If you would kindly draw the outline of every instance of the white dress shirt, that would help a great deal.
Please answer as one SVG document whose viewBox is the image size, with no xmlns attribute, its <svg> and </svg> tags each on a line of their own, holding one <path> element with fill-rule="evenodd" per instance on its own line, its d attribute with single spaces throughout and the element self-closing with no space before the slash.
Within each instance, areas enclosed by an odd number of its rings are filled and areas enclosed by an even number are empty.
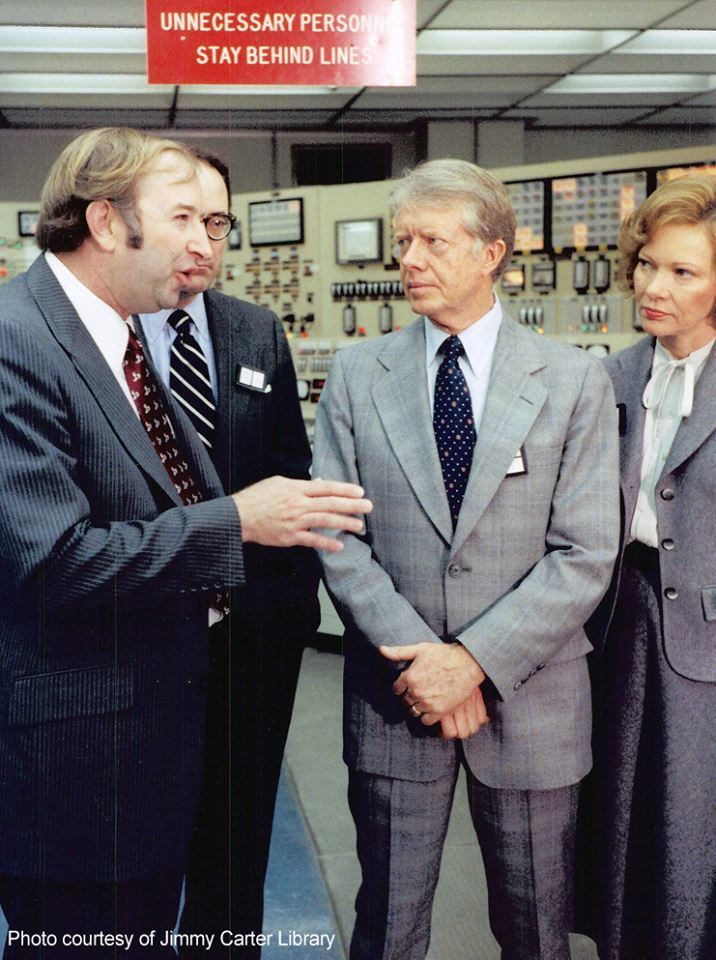
<svg viewBox="0 0 716 960">
<path fill-rule="evenodd" d="M 128 341 L 128 333 L 127 324 L 116 311 L 87 288 L 58 257 L 48 251 L 45 255 L 46 261 L 81 320 L 99 349 L 125 395 L 134 413 L 139 416 L 132 398 L 124 372 L 123 361 Z"/>
<path fill-rule="evenodd" d="M 467 383 L 470 392 L 475 428 L 478 433 L 486 400 L 493 354 L 502 318 L 500 301 L 496 297 L 493 306 L 489 312 L 458 335 L 466 352 L 458 361 Z M 425 321 L 427 378 L 431 409 L 433 408 L 435 383 L 437 372 L 443 357 L 438 351 L 442 343 L 448 338 L 449 334 L 439 328 L 426 317 Z"/>
<path fill-rule="evenodd" d="M 169 386 L 171 346 L 177 335 L 176 330 L 166 321 L 176 308 L 162 310 L 152 314 L 139 314 L 152 360 L 159 376 L 165 384 Z M 190 332 L 200 345 L 208 366 L 210 380 L 215 401 L 217 400 L 217 378 L 213 347 L 210 335 L 205 303 L 203 295 L 197 295 L 185 305 L 179 307 L 190 316 Z"/>
<path fill-rule="evenodd" d="M 693 403 L 694 388 L 714 344 L 714 340 L 680 360 L 674 359 L 657 340 L 653 358 L 651 376 L 643 395 L 643 404 L 647 408 L 644 431 L 640 488 L 630 530 L 630 538 L 652 547 L 658 547 L 655 487 L 661 476 L 675 437 L 682 420 L 690 415 Z"/>
</svg>

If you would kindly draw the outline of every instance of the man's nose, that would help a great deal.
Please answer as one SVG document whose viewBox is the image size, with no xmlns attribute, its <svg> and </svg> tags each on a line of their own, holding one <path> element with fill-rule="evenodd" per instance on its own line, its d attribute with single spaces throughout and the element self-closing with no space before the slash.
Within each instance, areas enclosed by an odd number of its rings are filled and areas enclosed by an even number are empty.
<svg viewBox="0 0 716 960">
<path fill-rule="evenodd" d="M 213 255 L 213 249 L 204 224 L 201 220 L 197 220 L 193 225 L 191 237 L 188 240 L 187 246 L 189 251 L 203 259 L 212 259 Z"/>
<path fill-rule="evenodd" d="M 422 252 L 420 243 L 416 240 L 412 240 L 408 246 L 402 251 L 400 259 L 401 264 L 407 268 L 419 268 L 424 265 L 424 256 Z"/>
</svg>

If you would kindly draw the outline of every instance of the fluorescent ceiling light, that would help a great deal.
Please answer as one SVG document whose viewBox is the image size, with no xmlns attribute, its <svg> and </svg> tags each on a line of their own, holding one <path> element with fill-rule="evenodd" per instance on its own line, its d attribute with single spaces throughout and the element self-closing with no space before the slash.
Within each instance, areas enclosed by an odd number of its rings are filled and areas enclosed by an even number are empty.
<svg viewBox="0 0 716 960">
<path fill-rule="evenodd" d="M 0 52 L 45 53 L 146 54 L 146 32 L 144 28 L 64 27 L 0 26 Z"/>
<path fill-rule="evenodd" d="M 648 54 L 671 55 L 716 55 L 716 30 L 649 30 L 630 40 L 613 53 L 618 54 Z"/>
<path fill-rule="evenodd" d="M 417 40 L 417 54 L 444 55 L 476 55 L 483 56 L 506 55 L 572 55 L 604 53 L 635 36 L 637 31 L 609 30 L 449 30 L 428 29 L 419 34 Z"/>
<path fill-rule="evenodd" d="M 706 92 L 716 87 L 716 75 L 698 74 L 624 74 L 620 75 L 590 74 L 576 74 L 563 78 L 541 92 L 541 95 L 571 95 L 634 93 L 691 93 Z"/>
<path fill-rule="evenodd" d="M 168 86 L 149 85 L 143 74 L 114 74 L 26 73 L 4 74 L 0 73 L 0 93 L 77 94 L 89 95 L 96 94 L 160 94 L 169 92 Z"/>
</svg>

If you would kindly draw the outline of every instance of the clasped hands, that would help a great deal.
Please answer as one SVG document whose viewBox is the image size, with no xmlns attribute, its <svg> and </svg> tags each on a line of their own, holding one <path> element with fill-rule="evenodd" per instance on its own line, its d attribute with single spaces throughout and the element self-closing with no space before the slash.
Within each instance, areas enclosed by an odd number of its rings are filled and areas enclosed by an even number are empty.
<svg viewBox="0 0 716 960">
<path fill-rule="evenodd" d="M 404 669 L 393 684 L 394 693 L 402 700 L 413 716 L 419 717 L 424 725 L 440 724 L 443 739 L 463 739 L 474 733 L 489 720 L 479 685 L 485 680 L 485 673 L 465 647 L 458 643 L 440 644 L 428 642 L 394 647 L 380 646 L 380 654 L 392 661 L 410 661 L 409 666 Z"/>
</svg>

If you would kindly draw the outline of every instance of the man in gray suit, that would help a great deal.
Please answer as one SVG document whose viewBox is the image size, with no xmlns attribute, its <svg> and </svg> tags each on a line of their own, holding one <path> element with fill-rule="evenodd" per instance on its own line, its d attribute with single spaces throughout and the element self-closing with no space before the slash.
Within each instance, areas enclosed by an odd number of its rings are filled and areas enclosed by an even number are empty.
<svg viewBox="0 0 716 960">
<path fill-rule="evenodd" d="M 363 535 L 341 535 L 345 550 L 324 560 L 326 579 L 345 622 L 345 759 L 349 767 L 349 796 L 363 876 L 350 960 L 422 960 L 428 950 L 431 909 L 457 774 L 465 767 L 469 804 L 486 869 L 491 926 L 506 960 L 568 960 L 576 803 L 579 781 L 590 768 L 590 697 L 583 624 L 606 590 L 618 543 L 617 432 L 613 394 L 603 367 L 585 353 L 544 340 L 518 326 L 503 311 L 492 289 L 513 250 L 515 220 L 506 189 L 488 173 L 462 160 L 424 163 L 398 183 L 392 195 L 395 235 L 405 295 L 421 319 L 402 331 L 337 354 L 316 417 L 315 472 L 361 483 L 376 505 Z"/>
<path fill-rule="evenodd" d="M 231 595 L 231 615 L 211 630 L 206 754 L 199 811 L 189 851 L 181 933 L 214 932 L 217 937 L 208 949 L 205 943 L 180 946 L 180 957 L 259 958 L 263 913 L 263 890 L 280 768 L 293 705 L 302 651 L 315 633 L 319 619 L 317 591 L 320 568 L 315 551 L 298 548 L 279 550 L 253 545 L 245 548 L 245 582 Z M 311 455 L 301 414 L 294 371 L 286 338 L 276 314 L 209 288 L 218 277 L 232 221 L 229 171 L 218 157 L 194 149 L 201 162 L 199 172 L 212 257 L 199 263 L 195 275 L 179 308 L 140 317 L 140 328 L 160 377 L 195 414 L 197 433 L 204 438 L 208 421 L 214 429 L 205 444 L 225 490 L 241 489 L 272 474 L 308 479 Z M 230 950 L 218 941 L 225 928 L 245 940 Z M 210 389 L 206 392 L 195 378 L 202 353 Z M 255 388 L 243 370 L 262 376 L 271 389 Z M 187 342 L 191 352 L 181 353 Z"/>
<path fill-rule="evenodd" d="M 164 933 L 173 929 L 186 854 L 197 808 L 203 753 L 209 622 L 224 614 L 225 591 L 245 582 L 245 545 L 331 547 L 332 540 L 310 529 L 325 524 L 359 532 L 366 504 L 356 487 L 273 476 L 228 496 L 188 422 L 157 380 L 132 327 L 131 314 L 178 305 L 210 249 L 195 158 L 179 145 L 128 130 L 106 129 L 83 134 L 64 150 L 51 169 L 42 198 L 37 238 L 44 253 L 27 272 L 0 290 L 0 582 L 3 586 L 0 631 L 0 900 L 10 927 L 6 957 L 98 957 L 116 951 L 130 957 L 175 957 Z"/>
</svg>

